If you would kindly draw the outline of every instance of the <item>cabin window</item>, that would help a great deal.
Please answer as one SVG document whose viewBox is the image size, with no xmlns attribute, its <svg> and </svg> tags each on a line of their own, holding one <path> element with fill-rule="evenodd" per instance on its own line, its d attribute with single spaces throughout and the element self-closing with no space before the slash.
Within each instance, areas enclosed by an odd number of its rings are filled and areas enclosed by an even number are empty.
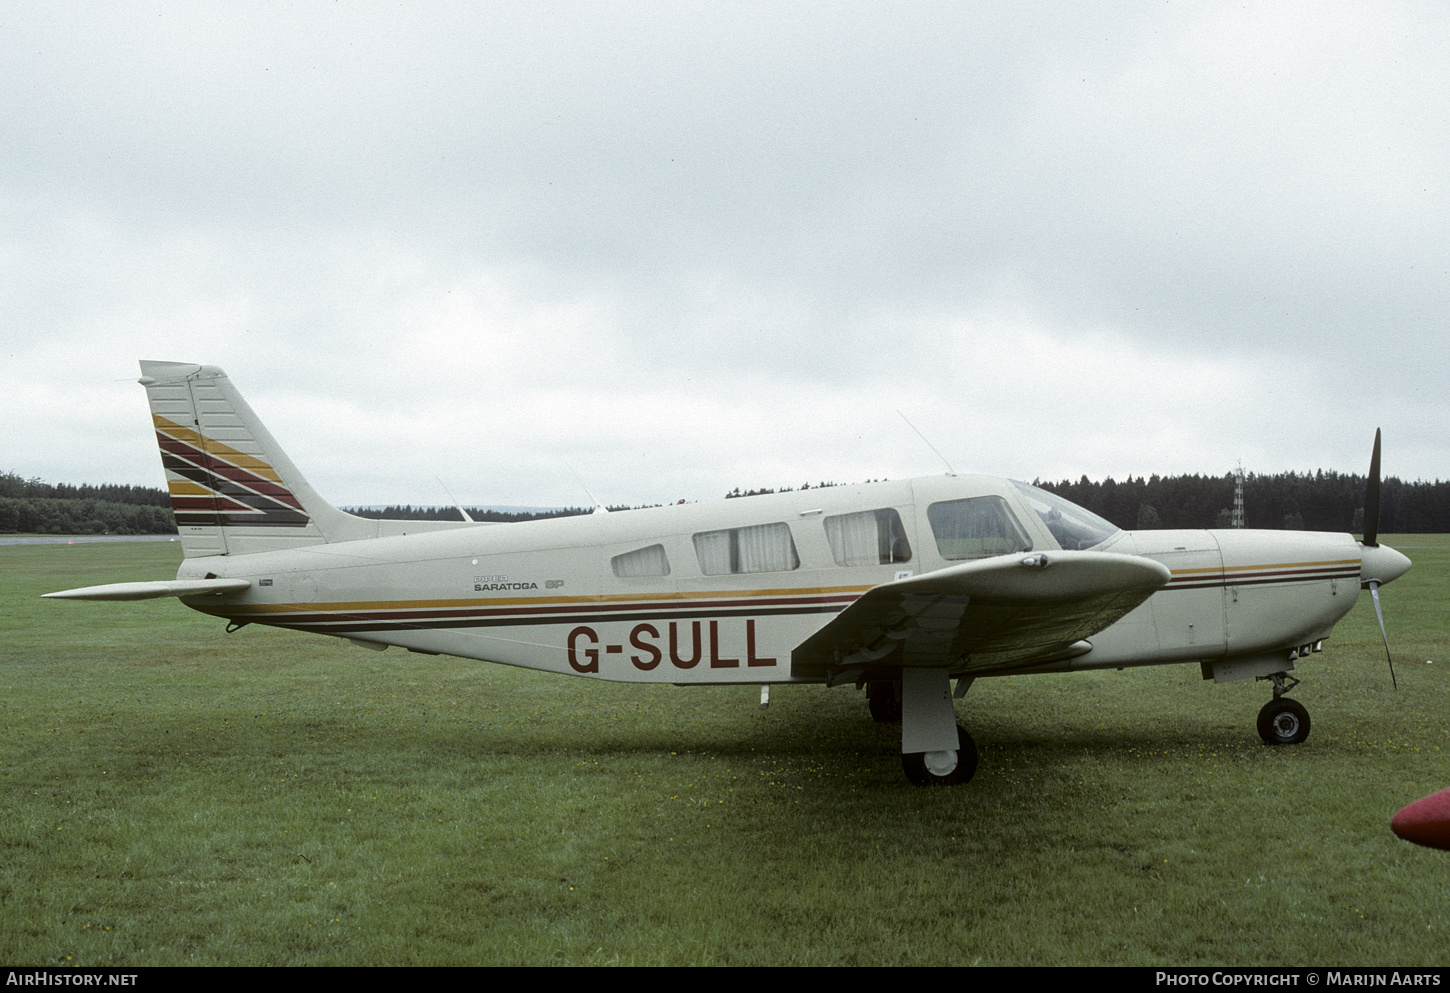
<svg viewBox="0 0 1450 993">
<path fill-rule="evenodd" d="M 670 575 L 670 568 L 664 547 L 659 543 L 630 552 L 615 556 L 611 560 L 611 565 L 614 575 L 621 578 L 634 578 L 664 576 Z"/>
<path fill-rule="evenodd" d="M 987 496 L 931 504 L 928 510 L 928 517 L 940 554 L 948 560 L 968 559 L 1031 550 L 1032 543 L 1005 500 L 999 496 Z"/>
<path fill-rule="evenodd" d="M 894 509 L 887 508 L 845 515 L 826 517 L 823 523 L 836 564 L 840 566 L 865 566 L 905 562 L 911 559 L 911 550 L 899 513 Z"/>
<path fill-rule="evenodd" d="M 1093 513 L 1051 492 L 1013 479 L 1014 484 L 1041 519 L 1059 545 L 1065 550 L 1083 550 L 1101 544 L 1120 530 L 1117 526 Z"/>
<path fill-rule="evenodd" d="M 784 522 L 694 534 L 693 539 L 701 570 L 706 575 L 721 575 L 795 570 L 800 564 L 789 527 Z"/>
</svg>

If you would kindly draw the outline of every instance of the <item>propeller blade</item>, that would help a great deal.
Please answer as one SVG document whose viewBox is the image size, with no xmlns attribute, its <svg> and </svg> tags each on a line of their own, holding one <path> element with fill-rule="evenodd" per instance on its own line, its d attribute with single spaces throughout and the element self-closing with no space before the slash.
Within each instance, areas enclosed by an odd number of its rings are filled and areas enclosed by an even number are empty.
<svg viewBox="0 0 1450 993">
<path fill-rule="evenodd" d="M 1397 681 L 1394 673 L 1392 660 L 1382 613 L 1378 589 L 1380 584 L 1372 580 L 1368 585 L 1371 593 L 1385 648 L 1394 687 L 1397 692 Z"/>
<path fill-rule="evenodd" d="M 1368 478 L 1367 476 L 1363 516 L 1364 537 L 1363 542 L 1364 546 L 1373 547 L 1377 545 L 1380 509 L 1381 431 L 1377 428 Z"/>
</svg>

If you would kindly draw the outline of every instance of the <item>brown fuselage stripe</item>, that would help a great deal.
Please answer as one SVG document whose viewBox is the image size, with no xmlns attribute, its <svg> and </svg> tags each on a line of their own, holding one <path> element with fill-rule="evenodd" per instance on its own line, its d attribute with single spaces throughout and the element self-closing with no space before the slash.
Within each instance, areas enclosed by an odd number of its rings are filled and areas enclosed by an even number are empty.
<svg viewBox="0 0 1450 993">
<path fill-rule="evenodd" d="M 336 632 L 468 627 L 529 626 L 663 620 L 684 620 L 731 616 L 782 616 L 841 612 L 870 587 L 838 587 L 802 595 L 785 590 L 755 591 L 733 595 L 716 592 L 697 593 L 606 595 L 586 601 L 563 597 L 502 598 L 498 600 L 390 601 L 324 604 L 217 605 L 202 607 L 206 612 L 278 626 L 310 628 Z M 1232 575 L 1211 575 L 1209 570 L 1191 570 L 1198 575 L 1179 575 L 1163 589 L 1168 591 L 1276 583 L 1300 584 L 1334 578 L 1359 578 L 1359 563 L 1336 563 L 1235 567 Z"/>
<path fill-rule="evenodd" d="M 1180 570 L 1175 572 L 1166 589 L 1173 590 L 1227 586 L 1262 585 L 1271 583 L 1306 582 L 1333 579 L 1358 579 L 1361 569 L 1360 562 L 1349 560 L 1344 562 L 1322 563 L 1308 563 L 1278 566 L 1250 566 L 1230 567 L 1221 572 L 1215 569 Z"/>
<path fill-rule="evenodd" d="M 309 604 L 253 605 L 227 608 L 229 615 L 286 614 L 287 622 L 316 623 L 344 617 L 358 620 L 471 618 L 516 617 L 529 623 L 534 618 L 588 611 L 593 616 L 643 612 L 674 614 L 684 610 L 740 613 L 763 609 L 794 608 L 799 612 L 840 609 L 857 599 L 858 594 L 828 597 L 768 598 L 745 600 L 634 601 L 610 604 L 573 602 L 543 606 L 479 606 L 475 600 L 470 606 L 435 608 L 399 607 L 383 609 L 351 608 L 338 605 L 328 610 Z"/>
<path fill-rule="evenodd" d="M 329 630 L 392 630 L 416 628 L 598 623 L 661 619 L 672 620 L 735 616 L 775 616 L 839 612 L 858 598 L 859 594 L 822 597 L 771 598 L 716 600 L 642 601 L 608 604 L 571 602 L 567 604 L 533 607 L 429 609 L 398 609 L 386 612 L 343 610 L 318 611 L 310 605 L 278 604 L 270 611 L 242 610 L 223 604 L 195 603 L 203 612 L 279 626 Z"/>
</svg>

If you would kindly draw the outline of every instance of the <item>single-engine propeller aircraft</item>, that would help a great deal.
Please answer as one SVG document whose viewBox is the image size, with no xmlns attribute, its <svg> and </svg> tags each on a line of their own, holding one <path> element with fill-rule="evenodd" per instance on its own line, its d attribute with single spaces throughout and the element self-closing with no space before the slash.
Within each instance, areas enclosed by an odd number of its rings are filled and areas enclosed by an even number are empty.
<svg viewBox="0 0 1450 993">
<path fill-rule="evenodd" d="M 978 763 L 975 744 L 956 719 L 953 703 L 979 677 L 1196 662 L 1206 680 L 1272 680 L 1274 698 L 1259 712 L 1258 731 L 1268 744 L 1300 743 L 1310 731 L 1308 711 L 1288 696 L 1296 661 L 1316 652 L 1365 587 L 1374 595 L 1411 566 L 1402 554 L 1377 542 L 1379 437 L 1377 433 L 1366 502 L 1364 542 L 1345 534 L 1235 529 L 1126 531 L 1041 488 L 1001 478 L 954 474 L 501 525 L 364 519 L 339 511 L 312 489 L 219 367 L 143 360 L 141 368 L 185 556 L 175 581 L 114 584 L 47 594 L 62 599 L 125 600 L 171 596 L 236 628 L 258 623 L 342 637 L 362 647 L 451 655 L 597 679 L 688 684 L 820 683 L 864 687 L 873 718 L 901 723 L 902 767 L 913 784 L 949 784 L 970 780 Z"/>
</svg>

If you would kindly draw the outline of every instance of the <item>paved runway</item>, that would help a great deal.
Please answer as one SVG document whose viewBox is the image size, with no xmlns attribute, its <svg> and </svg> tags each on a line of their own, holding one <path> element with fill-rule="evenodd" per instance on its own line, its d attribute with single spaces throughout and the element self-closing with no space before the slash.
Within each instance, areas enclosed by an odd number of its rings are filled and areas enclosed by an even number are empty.
<svg viewBox="0 0 1450 993">
<path fill-rule="evenodd" d="M 88 535 L 72 536 L 56 535 L 34 536 L 10 536 L 0 535 L 0 545 L 70 544 L 76 544 L 98 542 L 177 541 L 176 535 Z"/>
</svg>

